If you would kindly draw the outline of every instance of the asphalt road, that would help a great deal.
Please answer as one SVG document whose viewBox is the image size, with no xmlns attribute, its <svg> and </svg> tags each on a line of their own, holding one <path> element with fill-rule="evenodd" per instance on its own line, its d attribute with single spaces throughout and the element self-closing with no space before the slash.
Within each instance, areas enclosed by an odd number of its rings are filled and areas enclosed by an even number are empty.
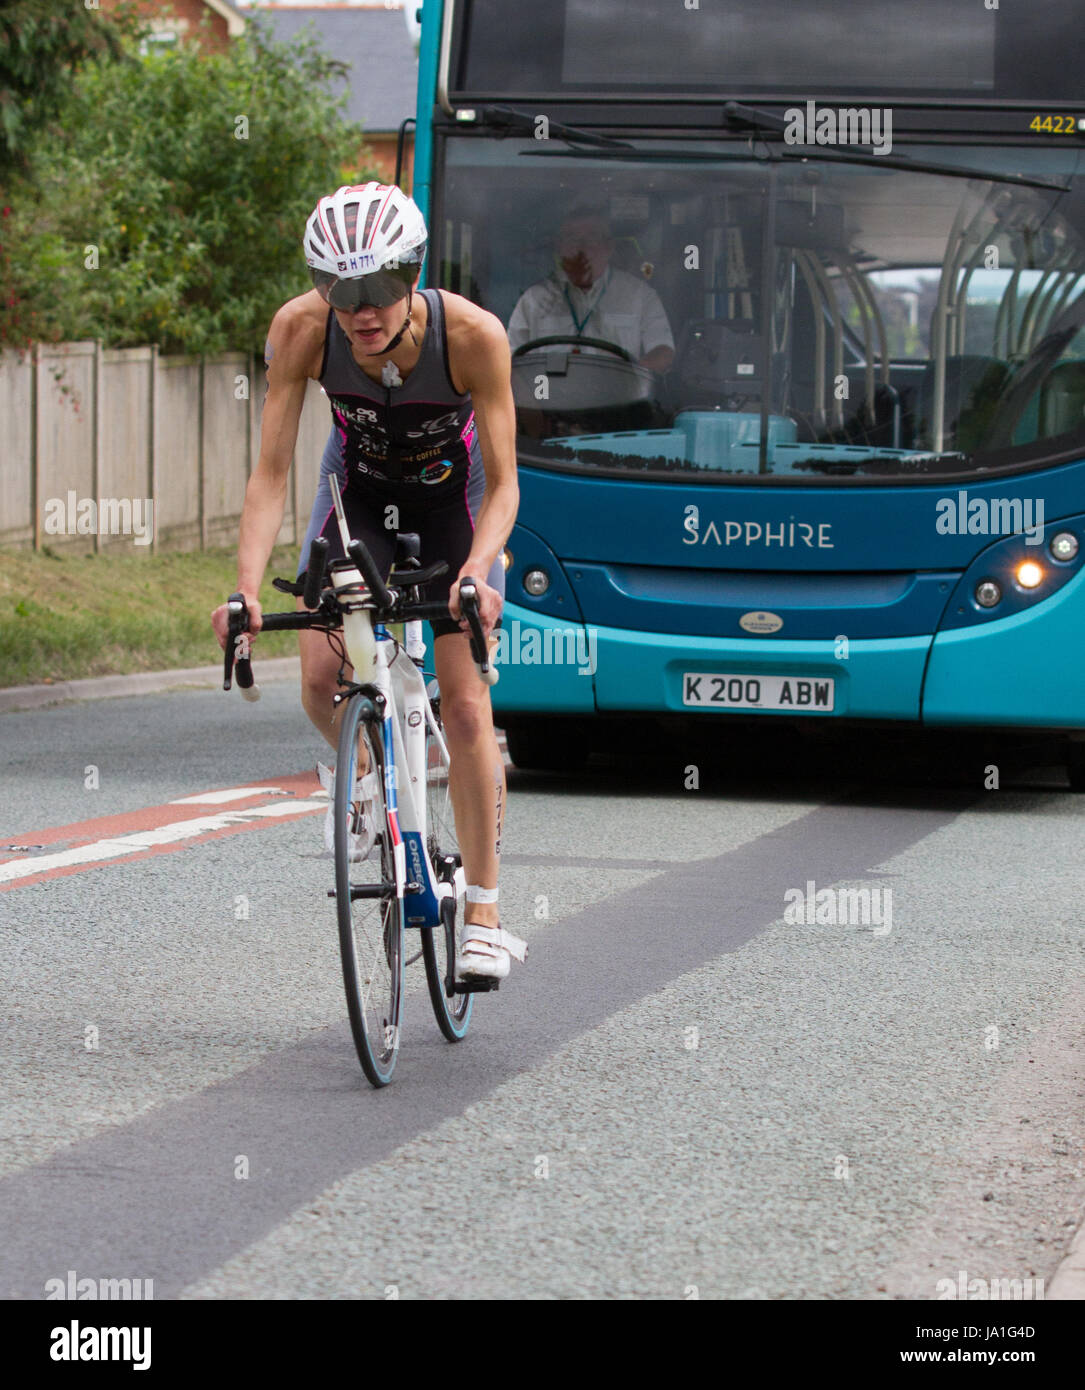
<svg viewBox="0 0 1085 1390">
<path fill-rule="evenodd" d="M 275 684 L 256 708 L 214 692 L 177 692 L 0 715 L 0 832 L 0 856 L 0 967 L 8 984 L 0 1068 L 0 1297 L 38 1299 L 50 1277 L 153 1279 L 155 1298 L 937 1298 L 940 1279 L 1052 1279 L 1085 1209 L 1081 805 L 1053 769 L 1007 758 L 997 790 L 983 787 L 992 752 L 874 737 L 809 748 L 783 736 L 742 740 L 724 754 L 669 740 L 658 760 L 599 764 L 577 778 L 511 773 L 502 880 L 503 918 L 532 948 L 498 995 L 478 999 L 469 1039 L 453 1048 L 436 1032 L 419 964 L 410 967 L 401 1056 L 392 1087 L 378 1094 L 363 1080 L 347 1030 L 319 810 L 282 780 L 311 770 L 321 748 L 288 684 Z M 84 840 L 143 832 L 146 807 L 164 807 L 155 824 L 195 812 L 169 802 L 257 782 L 286 810 L 89 866 L 56 860 Z M 841 889 L 870 890 L 876 919 L 867 921 Z M 794 902 L 828 888 L 820 919 Z"/>
</svg>

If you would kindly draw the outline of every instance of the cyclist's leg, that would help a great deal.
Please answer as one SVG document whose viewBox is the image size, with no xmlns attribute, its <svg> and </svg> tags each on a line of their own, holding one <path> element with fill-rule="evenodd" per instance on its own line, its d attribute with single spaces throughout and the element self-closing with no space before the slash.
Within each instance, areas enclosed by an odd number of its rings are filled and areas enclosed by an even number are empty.
<svg viewBox="0 0 1085 1390">
<path fill-rule="evenodd" d="M 480 680 L 470 652 L 469 639 L 451 619 L 433 622 L 436 673 L 441 694 L 441 712 L 450 754 L 449 789 L 467 884 L 495 891 L 497 884 L 501 823 L 506 802 L 505 773 L 494 730 L 489 687 Z M 474 519 L 482 490 L 477 481 L 456 499 L 413 518 L 412 528 L 420 532 L 423 563 L 443 559 L 449 564 L 449 573 L 429 586 L 426 597 L 446 599 L 449 585 L 468 557 L 473 537 Z M 498 926 L 499 904 L 471 902 L 465 908 L 465 921 L 488 926 Z M 499 558 L 484 580 L 504 595 L 504 568 Z"/>
<path fill-rule="evenodd" d="M 332 702 L 337 689 L 337 676 L 342 660 L 331 646 L 326 635 L 320 632 L 302 631 L 298 633 L 301 668 L 301 692 L 303 706 L 312 723 L 332 749 L 337 749 L 339 709 Z M 301 610 L 304 606 L 299 596 L 296 607 Z M 349 665 L 345 674 L 350 677 Z"/>
<path fill-rule="evenodd" d="M 339 711 L 332 703 L 338 688 L 337 678 L 342 659 L 322 632 L 299 632 L 302 703 L 312 723 L 333 749 L 337 747 L 337 724 Z M 364 542 L 384 575 L 390 570 L 394 556 L 395 534 L 380 525 L 384 503 L 378 495 L 368 500 L 360 487 L 356 484 L 342 496 L 351 536 Z M 304 581 L 310 543 L 315 536 L 322 535 L 329 541 L 328 561 L 343 559 L 344 553 L 334 512 L 328 474 L 333 471 L 341 474 L 336 466 L 338 432 L 334 428 L 321 464 L 321 480 L 299 562 L 298 579 Z M 352 678 L 352 670 L 347 662 L 344 674 L 347 679 Z M 296 607 L 304 607 L 299 597 Z"/>
<path fill-rule="evenodd" d="M 336 680 L 340 659 L 323 633 L 301 631 L 298 635 L 301 670 L 301 694 L 303 706 L 312 723 L 333 749 L 337 746 L 337 711 L 332 702 L 337 689 Z M 342 460 L 342 441 L 338 431 L 333 426 L 321 460 L 319 483 L 309 523 L 303 541 L 299 558 L 297 578 L 304 581 L 311 543 L 319 535 L 327 536 L 333 548 L 329 553 L 329 558 L 341 557 L 343 553 L 335 521 L 330 479 L 334 474 L 342 488 L 346 480 Z M 299 596 L 296 606 L 299 611 L 305 608 Z"/>
<path fill-rule="evenodd" d="M 441 693 L 441 715 L 450 756 L 449 789 L 455 818 L 456 832 L 467 883 L 495 891 L 498 884 L 501 825 L 506 797 L 505 772 L 494 730 L 489 688 L 480 680 L 471 655 L 467 634 L 446 632 L 435 639 L 436 674 Z M 488 926 L 499 925 L 499 904 L 495 903 L 468 903 L 464 920 Z"/>
</svg>

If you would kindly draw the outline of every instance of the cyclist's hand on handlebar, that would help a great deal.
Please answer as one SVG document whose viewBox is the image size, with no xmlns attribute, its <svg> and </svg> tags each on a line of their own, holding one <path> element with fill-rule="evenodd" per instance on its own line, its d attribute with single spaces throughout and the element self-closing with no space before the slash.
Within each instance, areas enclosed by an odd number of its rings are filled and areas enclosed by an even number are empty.
<svg viewBox="0 0 1085 1390">
<path fill-rule="evenodd" d="M 479 604 L 479 616 L 487 640 L 501 615 L 503 602 L 500 594 L 483 580 L 475 578 Z M 459 599 L 459 584 L 461 579 L 473 575 L 473 570 L 478 570 L 469 563 L 463 568 L 450 587 L 449 610 L 452 617 L 457 620 L 462 631 L 469 632 L 468 624 L 461 611 Z"/>
<path fill-rule="evenodd" d="M 221 649 L 225 650 L 228 636 L 228 606 L 224 603 L 214 610 L 211 615 L 211 621 Z M 248 631 L 253 638 L 262 628 L 262 610 L 259 600 L 253 595 L 244 593 L 249 619 Z"/>
</svg>

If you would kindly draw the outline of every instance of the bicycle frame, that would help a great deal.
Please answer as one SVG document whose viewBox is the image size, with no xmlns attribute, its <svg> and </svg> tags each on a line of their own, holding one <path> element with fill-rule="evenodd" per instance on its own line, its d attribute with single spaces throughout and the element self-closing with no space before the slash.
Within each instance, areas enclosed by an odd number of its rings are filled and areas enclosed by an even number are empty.
<svg viewBox="0 0 1085 1390">
<path fill-rule="evenodd" d="M 327 564 L 329 542 L 321 536 L 312 541 L 304 586 L 276 580 L 276 586 L 303 599 L 297 612 L 264 615 L 265 630 L 313 630 L 342 634 L 337 653 L 354 674 L 334 698 L 346 722 L 340 726 L 336 759 L 344 776 L 335 783 L 333 810 L 335 844 L 337 913 L 345 989 L 356 1050 L 369 1082 L 377 1087 L 389 1084 L 397 1055 L 404 964 L 401 934 L 407 926 L 420 929 L 428 992 L 441 1031 L 449 1042 L 461 1042 L 467 1031 L 473 992 L 498 988 L 496 979 L 457 981 L 455 974 L 458 900 L 466 895 L 466 876 L 454 841 L 449 806 L 434 806 L 436 824 L 430 828 L 428 734 L 445 771 L 450 767 L 449 751 L 423 677 L 422 621 L 448 618 L 449 603 L 423 600 L 424 587 L 449 570 L 444 560 L 424 569 L 418 559 L 417 535 L 396 536 L 406 569 L 392 569 L 390 588 L 362 542 L 350 538 L 344 516 L 339 515 L 341 535 L 348 558 Z M 384 780 L 376 832 L 383 836 L 377 883 L 353 882 L 351 826 L 356 813 L 356 760 L 363 724 L 373 731 L 380 720 Z M 248 643 L 248 611 L 243 593 L 229 597 L 223 687 L 230 690 L 233 675 L 246 698 L 259 699 Z M 480 617 L 477 582 L 465 575 L 458 580 L 460 605 L 479 677 L 491 684 L 494 678 Z M 370 1016 L 371 981 L 383 953 L 389 968 L 388 995 Z M 375 935 L 355 918 L 355 901 L 379 900 Z M 402 645 L 393 637 L 388 625 L 403 622 L 406 630 Z M 364 963 L 359 957 L 358 932 L 363 938 Z M 394 898 L 395 937 L 389 934 Z"/>
<path fill-rule="evenodd" d="M 438 878 L 426 848 L 428 806 L 426 796 L 429 771 L 426 752 L 426 726 L 432 731 L 443 760 L 448 764 L 448 748 L 434 717 L 419 662 L 425 653 L 420 620 L 405 623 L 405 644 L 401 647 L 382 623 L 373 625 L 376 639 L 376 670 L 373 685 L 384 697 L 385 796 L 391 833 L 397 897 L 405 898 L 404 915 L 408 927 L 429 928 L 441 925 L 441 900 L 459 897 L 467 890 L 463 867 L 457 866 L 451 881 Z"/>
</svg>

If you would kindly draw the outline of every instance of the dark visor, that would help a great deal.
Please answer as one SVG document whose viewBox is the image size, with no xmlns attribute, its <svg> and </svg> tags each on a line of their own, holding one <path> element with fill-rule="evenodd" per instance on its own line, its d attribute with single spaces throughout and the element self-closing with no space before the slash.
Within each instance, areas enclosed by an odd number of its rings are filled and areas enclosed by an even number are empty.
<svg viewBox="0 0 1085 1390">
<path fill-rule="evenodd" d="M 385 308 L 405 298 L 417 275 L 418 266 L 405 264 L 394 268 L 387 268 L 364 275 L 345 278 L 313 267 L 311 273 L 314 285 L 320 295 L 331 307 L 351 313 L 362 307 Z"/>
</svg>

